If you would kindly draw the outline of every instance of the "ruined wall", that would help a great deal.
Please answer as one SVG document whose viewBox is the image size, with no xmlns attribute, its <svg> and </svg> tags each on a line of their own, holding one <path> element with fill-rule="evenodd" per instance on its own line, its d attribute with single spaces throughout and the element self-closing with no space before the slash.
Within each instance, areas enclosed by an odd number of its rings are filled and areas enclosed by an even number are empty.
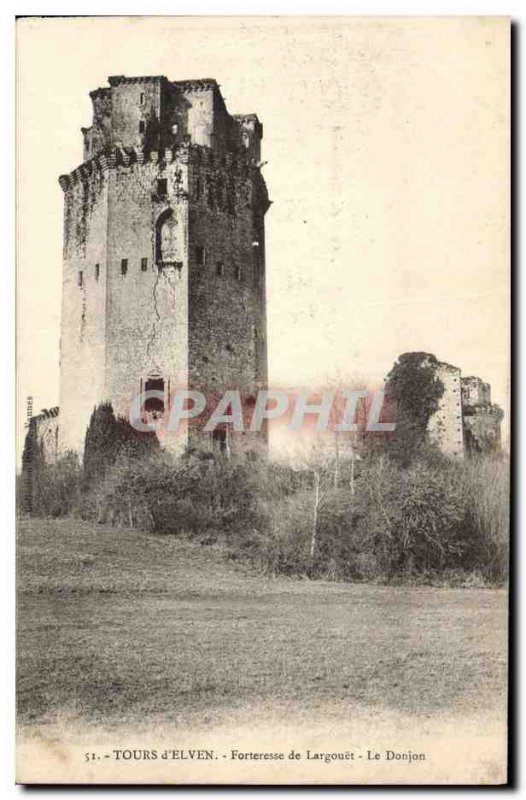
<svg viewBox="0 0 526 800">
<path fill-rule="evenodd" d="M 188 86 L 179 84 L 184 97 L 188 103 L 187 114 L 187 129 L 193 143 L 200 146 L 211 147 L 214 142 L 213 138 L 214 130 L 214 94 L 212 88 L 203 88 L 189 84 Z"/>
<path fill-rule="evenodd" d="M 93 109 L 93 121 L 91 127 L 81 129 L 84 141 L 83 160 L 87 161 L 98 153 L 106 148 L 110 148 L 112 143 L 111 116 L 112 105 L 111 100 L 111 88 L 101 88 L 90 93 Z"/>
<path fill-rule="evenodd" d="M 466 450 L 469 454 L 487 453 L 500 449 L 501 443 L 501 422 L 503 418 L 503 411 L 497 406 L 491 403 L 491 386 L 475 376 L 470 376 L 462 379 L 463 413 L 463 419 Z"/>
<path fill-rule="evenodd" d="M 255 114 L 249 114 L 247 115 L 236 115 L 234 118 L 237 129 L 237 134 L 240 140 L 242 147 L 247 151 L 247 155 L 259 163 L 261 156 L 261 140 L 263 137 L 263 128 Z"/>
<path fill-rule="evenodd" d="M 466 447 L 466 452 L 472 455 L 494 452 L 500 450 L 501 444 L 501 424 L 503 417 L 503 412 L 498 406 L 490 404 L 467 409 L 465 413 L 463 422 Z"/>
<path fill-rule="evenodd" d="M 489 384 L 484 382 L 478 377 L 472 376 L 462 377 L 461 383 L 462 399 L 464 408 L 481 405 L 487 405 L 491 404 L 491 388 Z"/>
<path fill-rule="evenodd" d="M 428 431 L 430 440 L 438 445 L 443 453 L 454 456 L 472 455 L 500 450 L 501 440 L 500 427 L 503 416 L 502 410 L 491 402 L 491 386 L 475 376 L 461 377 L 460 370 L 448 364 L 440 363 L 437 368 L 437 376 L 443 382 L 445 389 L 439 409 L 429 422 Z"/>
<path fill-rule="evenodd" d="M 462 417 L 461 377 L 460 369 L 445 363 L 438 363 L 436 370 L 436 375 L 444 385 L 444 393 L 439 402 L 439 408 L 429 421 L 428 426 L 428 432 L 430 441 L 436 444 L 445 455 L 457 457 L 462 457 L 464 453 L 464 447 Z"/>
<path fill-rule="evenodd" d="M 58 416 L 59 410 L 58 406 L 51 409 L 42 411 L 40 414 L 33 418 L 33 423 L 35 426 L 35 430 L 41 449 L 45 463 L 52 464 L 56 462 L 59 452 L 59 418 Z"/>
</svg>

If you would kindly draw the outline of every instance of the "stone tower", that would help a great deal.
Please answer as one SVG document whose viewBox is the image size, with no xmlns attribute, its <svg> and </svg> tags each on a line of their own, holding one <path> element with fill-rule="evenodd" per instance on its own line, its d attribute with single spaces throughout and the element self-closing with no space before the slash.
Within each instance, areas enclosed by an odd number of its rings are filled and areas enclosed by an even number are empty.
<svg viewBox="0 0 526 800">
<path fill-rule="evenodd" d="M 501 448 L 501 423 L 504 415 L 502 410 L 491 402 L 491 386 L 475 376 L 463 377 L 459 368 L 443 362 L 435 362 L 435 375 L 443 384 L 444 392 L 439 401 L 439 407 L 428 423 L 428 438 L 447 456 L 462 458 L 466 455 L 495 452 Z"/>
<path fill-rule="evenodd" d="M 175 389 L 197 388 L 216 397 L 225 389 L 238 389 L 248 398 L 267 383 L 264 216 L 269 206 L 267 190 L 259 168 L 262 127 L 256 115 L 230 116 L 215 79 L 170 82 L 165 76 L 109 77 L 109 86 L 92 91 L 93 123 L 83 130 L 84 161 L 76 170 L 59 178 L 65 197 L 59 449 L 82 452 L 85 432 L 94 406 L 110 400 L 117 415 L 128 416 L 131 401 L 143 390 L 162 391 L 163 401 L 153 399 L 144 411 L 157 417 L 166 413 Z M 165 444 L 178 451 L 196 436 L 212 438 L 197 425 L 182 434 L 165 434 Z M 246 442 L 251 434 L 239 434 L 238 441 Z"/>
<path fill-rule="evenodd" d="M 437 362 L 435 366 L 435 375 L 443 384 L 444 392 L 439 401 L 439 406 L 436 412 L 430 419 L 428 423 L 429 440 L 436 444 L 446 456 L 463 457 L 464 453 L 464 439 L 462 415 L 461 372 L 459 368 L 444 362 Z"/>
</svg>

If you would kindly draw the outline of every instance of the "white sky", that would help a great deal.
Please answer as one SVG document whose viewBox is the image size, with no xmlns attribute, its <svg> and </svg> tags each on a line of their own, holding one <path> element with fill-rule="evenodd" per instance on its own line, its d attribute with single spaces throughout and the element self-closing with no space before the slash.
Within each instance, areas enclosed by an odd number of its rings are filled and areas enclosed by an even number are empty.
<svg viewBox="0 0 526 800">
<path fill-rule="evenodd" d="M 493 400 L 507 409 L 509 362 L 509 94 L 507 22 L 494 18 L 392 19 L 356 18 L 121 18 L 25 20 L 19 23 L 18 72 L 18 406 L 22 425 L 27 394 L 35 397 L 35 409 L 58 404 L 63 195 L 56 179 L 82 162 L 81 127 L 91 125 L 90 91 L 105 84 L 109 74 L 164 74 L 170 79 L 216 77 L 231 113 L 257 113 L 264 126 L 264 172 L 273 204 L 266 218 L 270 385 L 318 384 L 334 374 L 367 376 L 373 383 L 383 378 L 400 352 L 422 349 L 492 383 Z"/>
</svg>

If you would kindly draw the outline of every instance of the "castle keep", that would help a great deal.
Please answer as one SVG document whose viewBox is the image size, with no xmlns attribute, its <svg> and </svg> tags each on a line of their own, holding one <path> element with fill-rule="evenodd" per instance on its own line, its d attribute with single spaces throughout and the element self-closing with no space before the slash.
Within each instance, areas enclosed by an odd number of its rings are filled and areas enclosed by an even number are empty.
<svg viewBox="0 0 526 800">
<path fill-rule="evenodd" d="M 113 76 L 106 87 L 92 91 L 93 123 L 83 130 L 84 161 L 76 170 L 59 178 L 64 194 L 64 238 L 59 449 L 82 452 L 85 432 L 95 405 L 110 400 L 117 415 L 128 417 L 130 403 L 142 391 L 156 390 L 162 396 L 145 401 L 144 415 L 155 418 L 166 413 L 175 389 L 197 388 L 210 396 L 234 387 L 249 397 L 267 383 L 264 216 L 270 204 L 259 166 L 262 126 L 255 114 L 230 116 L 216 80 L 169 81 L 165 76 L 134 77 Z M 165 445 L 180 451 L 193 436 L 209 436 L 196 427 L 183 434 L 165 434 Z"/>
</svg>

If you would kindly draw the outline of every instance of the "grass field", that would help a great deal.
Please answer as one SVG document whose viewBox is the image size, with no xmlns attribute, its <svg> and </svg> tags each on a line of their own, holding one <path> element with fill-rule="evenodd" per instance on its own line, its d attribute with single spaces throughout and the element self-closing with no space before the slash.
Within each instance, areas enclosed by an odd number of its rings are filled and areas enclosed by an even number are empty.
<svg viewBox="0 0 526 800">
<path fill-rule="evenodd" d="M 22 520 L 18 530 L 18 699 L 21 724 L 52 722 L 58 716 L 70 715 L 85 722 L 113 724 L 200 718 L 211 723 L 242 707 L 267 702 L 297 709 L 336 706 L 347 711 L 358 708 L 405 715 L 472 714 L 503 706 L 505 694 L 506 640 L 506 592 L 498 590 L 388 587 L 267 578 L 246 574 L 215 551 L 170 537 L 157 537 L 130 530 L 117 530 L 69 520 L 52 521 Z"/>
</svg>

